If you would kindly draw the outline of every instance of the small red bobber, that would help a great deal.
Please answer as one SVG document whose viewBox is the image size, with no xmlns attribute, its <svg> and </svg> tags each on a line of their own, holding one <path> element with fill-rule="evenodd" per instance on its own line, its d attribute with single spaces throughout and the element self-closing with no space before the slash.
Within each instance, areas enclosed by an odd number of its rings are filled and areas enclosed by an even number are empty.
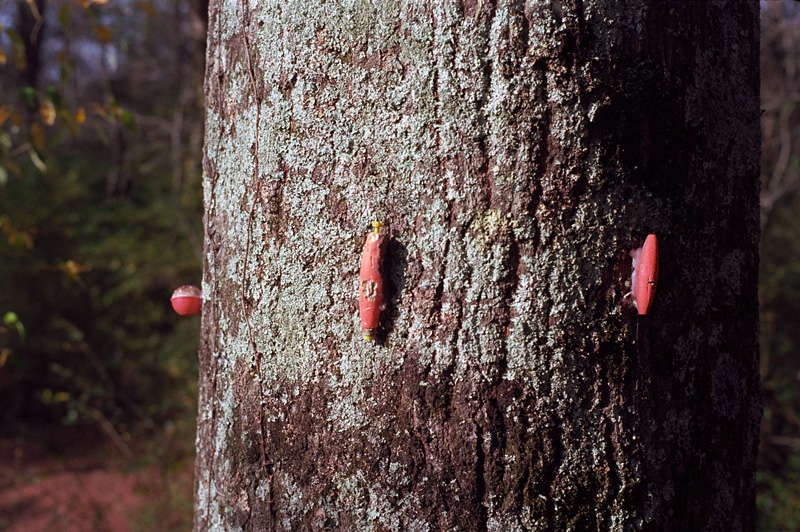
<svg viewBox="0 0 800 532">
<path fill-rule="evenodd" d="M 189 316 L 198 314 L 202 306 L 202 293 L 200 289 L 194 286 L 189 285 L 185 285 L 176 289 L 171 296 L 171 302 L 172 306 L 177 313 L 182 316 Z"/>
<path fill-rule="evenodd" d="M 380 232 L 382 226 L 381 222 L 376 221 L 372 223 L 373 231 L 367 235 L 366 241 L 363 250 L 360 269 L 359 288 L 359 302 L 360 318 L 364 340 L 374 340 L 376 332 L 380 324 L 380 313 L 384 306 L 384 283 L 382 274 L 380 270 L 383 260 L 388 239 L 386 234 Z"/>
<path fill-rule="evenodd" d="M 656 235 L 649 233 L 643 247 L 633 250 L 630 254 L 633 260 L 633 270 L 631 282 L 631 287 L 633 302 L 638 311 L 638 315 L 647 315 L 655 296 L 658 274 L 658 248 Z"/>
</svg>

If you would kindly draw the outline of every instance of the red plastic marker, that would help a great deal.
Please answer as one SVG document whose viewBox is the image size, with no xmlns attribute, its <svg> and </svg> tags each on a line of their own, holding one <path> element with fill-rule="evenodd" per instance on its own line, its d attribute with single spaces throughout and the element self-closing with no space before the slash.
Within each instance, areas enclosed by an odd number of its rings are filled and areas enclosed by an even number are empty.
<svg viewBox="0 0 800 532">
<path fill-rule="evenodd" d="M 177 313 L 183 316 L 189 316 L 198 314 L 202 306 L 202 293 L 199 288 L 189 285 L 184 285 L 175 290 L 171 297 L 171 302 L 172 306 Z"/>
<path fill-rule="evenodd" d="M 374 221 L 372 225 L 374 229 L 367 236 L 363 250 L 360 269 L 359 288 L 359 302 L 360 318 L 364 340 L 374 340 L 376 332 L 380 324 L 380 313 L 384 306 L 384 299 L 383 278 L 380 270 L 383 260 L 388 239 L 386 234 L 380 232 L 382 222 Z"/>
<path fill-rule="evenodd" d="M 656 235 L 650 233 L 646 239 L 644 246 L 631 252 L 633 260 L 633 269 L 631 286 L 633 301 L 639 315 L 647 315 L 651 306 L 655 295 L 658 275 L 658 247 Z"/>
</svg>

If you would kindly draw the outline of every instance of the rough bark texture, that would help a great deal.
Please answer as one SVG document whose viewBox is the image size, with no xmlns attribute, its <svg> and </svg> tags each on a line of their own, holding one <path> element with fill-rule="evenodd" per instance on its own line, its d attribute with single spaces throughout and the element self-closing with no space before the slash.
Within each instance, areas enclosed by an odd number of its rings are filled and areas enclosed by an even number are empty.
<svg viewBox="0 0 800 532">
<path fill-rule="evenodd" d="M 651 0 L 443 1 L 336 0 L 328 1 L 211 0 L 206 90 L 208 111 L 205 168 L 206 248 L 195 514 L 195 530 L 521 531 L 534 530 L 754 530 L 754 469 L 760 413 L 757 354 L 758 149 L 759 145 L 758 6 L 757 1 L 655 2 Z M 357 278 L 362 242 L 373 218 L 387 222 L 393 235 L 385 264 L 390 296 L 378 344 L 362 341 L 357 313 Z M 641 319 L 625 301 L 631 270 L 630 252 L 652 231 L 661 241 L 661 276 L 652 315 Z"/>
</svg>

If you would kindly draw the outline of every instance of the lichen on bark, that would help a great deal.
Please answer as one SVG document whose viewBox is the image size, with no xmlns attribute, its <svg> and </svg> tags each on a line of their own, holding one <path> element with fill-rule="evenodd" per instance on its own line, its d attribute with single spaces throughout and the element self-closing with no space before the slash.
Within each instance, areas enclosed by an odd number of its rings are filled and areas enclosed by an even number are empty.
<svg viewBox="0 0 800 532">
<path fill-rule="evenodd" d="M 355 0 L 323 2 L 211 2 L 206 76 L 207 120 L 205 169 L 206 245 L 196 488 L 195 530 L 728 530 L 753 530 L 753 474 L 758 417 L 756 313 L 758 104 L 757 3 L 701 2 L 678 9 L 669 3 L 598 0 L 400 2 Z M 359 255 L 369 223 L 376 218 L 389 224 L 391 239 L 385 264 L 389 296 L 377 344 L 362 341 L 356 306 Z M 652 316 L 640 319 L 622 303 L 631 268 L 628 252 L 652 231 L 662 243 L 662 277 Z"/>
</svg>

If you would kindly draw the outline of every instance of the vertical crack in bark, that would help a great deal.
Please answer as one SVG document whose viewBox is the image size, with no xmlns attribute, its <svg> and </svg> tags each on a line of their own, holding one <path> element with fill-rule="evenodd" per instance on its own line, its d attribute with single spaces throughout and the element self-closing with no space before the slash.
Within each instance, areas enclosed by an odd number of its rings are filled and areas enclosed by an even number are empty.
<svg viewBox="0 0 800 532">
<path fill-rule="evenodd" d="M 499 406 L 498 397 L 501 391 L 503 373 L 499 372 L 498 377 L 488 401 L 487 424 L 490 436 L 490 458 L 488 476 L 490 483 L 493 488 L 493 496 L 499 495 L 497 492 L 498 488 L 502 488 L 502 479 L 506 470 L 508 465 L 505 461 L 506 450 L 507 446 L 506 425 L 508 420 Z"/>
<path fill-rule="evenodd" d="M 441 133 L 442 119 L 441 114 L 442 102 L 439 89 L 439 69 L 434 67 L 433 72 L 431 86 L 432 86 L 434 102 L 434 129 L 436 138 L 437 152 L 436 151 L 437 166 L 441 171 L 443 162 L 441 156 Z M 435 47 L 435 40 L 432 46 Z"/>
<path fill-rule="evenodd" d="M 522 55 L 527 54 L 529 44 L 530 22 L 525 11 L 526 0 L 517 0 L 512 3 L 511 7 L 520 25 L 520 30 L 518 34 L 518 41 L 517 45 Z"/>
<path fill-rule="evenodd" d="M 521 260 L 520 247 L 519 243 L 512 233 L 508 234 L 509 242 L 509 247 L 505 267 L 507 273 L 504 283 L 503 299 L 497 311 L 498 323 L 502 329 L 501 331 L 501 341 L 499 344 L 500 355 L 497 361 L 502 365 L 498 374 L 499 378 L 504 374 L 507 368 L 508 349 L 507 340 L 510 333 L 512 314 L 512 306 L 519 284 L 519 277 Z"/>
<path fill-rule="evenodd" d="M 555 501 L 558 494 L 554 491 L 558 486 L 557 481 L 558 471 L 562 462 L 564 451 L 564 447 L 563 436 L 561 428 L 561 421 L 556 417 L 550 420 L 552 427 L 550 435 L 551 454 L 547 462 L 548 466 L 542 475 L 543 481 L 543 486 L 549 486 L 550 488 L 546 503 L 546 515 L 553 519 L 552 523 L 555 524 L 558 518 Z"/>
<path fill-rule="evenodd" d="M 446 238 L 444 245 L 444 249 L 441 254 L 441 263 L 438 273 L 438 278 L 433 297 L 432 307 L 431 308 L 429 322 L 431 326 L 442 325 L 441 309 L 443 304 L 442 300 L 446 274 L 447 258 L 450 246 L 450 239 Z"/>
<path fill-rule="evenodd" d="M 478 506 L 478 521 L 476 530 L 479 532 L 486 532 L 488 529 L 488 513 L 485 499 L 487 494 L 486 481 L 486 459 L 485 452 L 483 448 L 484 442 L 484 437 L 480 422 L 476 422 L 476 464 L 475 468 L 476 480 L 476 498 Z"/>
<path fill-rule="evenodd" d="M 247 62 L 247 72 L 252 86 L 253 96 L 256 107 L 256 119 L 254 139 L 254 177 L 256 181 L 260 178 L 259 165 L 259 157 L 260 102 L 251 57 L 251 53 L 247 30 L 249 23 L 249 11 L 245 10 L 244 0 L 242 0 L 242 33 L 244 44 L 244 51 Z M 247 227 L 241 279 L 241 300 L 242 317 L 247 325 L 249 341 L 255 353 L 257 363 L 259 356 L 253 336 L 246 303 L 246 289 L 247 267 L 251 242 L 252 224 L 253 213 L 257 202 L 254 196 L 247 217 Z M 249 192 L 248 188 L 244 187 L 245 195 Z"/>
<path fill-rule="evenodd" d="M 527 414 L 529 405 L 522 395 L 518 396 L 515 395 L 512 399 L 515 403 L 519 405 L 516 411 L 519 420 L 517 426 L 516 435 L 519 439 L 518 444 L 518 449 L 526 449 L 533 448 L 534 442 L 529 442 L 528 435 L 528 431 L 530 427 L 529 418 Z M 515 504 L 514 509 L 519 512 L 523 509 L 527 494 L 526 487 L 531 476 L 531 469 L 533 464 L 529 463 L 523 466 L 518 478 L 516 482 L 508 485 L 513 486 L 514 502 Z M 544 457 L 541 457 L 541 461 L 544 462 Z M 542 453 L 542 448 L 537 451 Z M 521 405 L 516 401 L 522 401 Z M 530 407 L 530 411 L 535 410 Z"/>
<path fill-rule="evenodd" d="M 417 464 L 415 478 L 417 479 L 423 475 L 427 469 L 429 452 L 427 441 L 422 432 L 423 428 L 423 422 L 419 421 L 418 414 L 417 398 L 414 398 L 412 404 L 412 419 L 414 434 L 417 438 L 422 449 L 422 459 L 421 463 Z M 418 400 L 424 401 L 423 397 Z"/>
<path fill-rule="evenodd" d="M 498 4 L 498 0 L 482 0 L 479 5 L 485 4 L 488 12 L 487 15 L 487 22 L 489 27 L 491 27 L 494 18 L 497 12 Z"/>
<path fill-rule="evenodd" d="M 258 433 L 262 474 L 267 475 L 267 465 L 263 423 L 264 419 L 264 402 L 260 399 L 264 395 L 260 363 L 261 359 L 261 354 L 255 342 L 246 301 L 246 280 L 248 272 L 247 267 L 252 236 L 252 225 L 253 215 L 257 201 L 257 194 L 250 194 L 253 196 L 247 219 L 247 230 L 245 248 L 243 259 L 241 283 L 241 302 L 242 316 L 247 326 L 249 342 L 254 353 L 254 372 L 253 376 L 256 382 L 258 406 L 252 410 L 258 418 L 256 424 Z M 254 178 L 256 183 L 260 180 L 259 157 L 259 143 L 261 108 L 261 100 L 255 76 L 248 33 L 248 28 L 250 24 L 250 12 L 246 9 L 244 0 L 242 0 L 241 6 L 242 14 L 242 33 L 244 44 L 244 51 L 247 63 L 247 70 L 253 93 L 253 100 L 256 107 L 256 119 L 254 137 Z M 268 474 L 267 479 L 269 486 L 269 495 L 267 503 L 267 514 L 272 518 L 274 507 L 272 499 L 272 477 Z M 244 187 L 245 193 L 249 192 L 248 188 Z"/>
<path fill-rule="evenodd" d="M 599 408 L 605 412 L 603 420 L 603 434 L 607 472 L 607 482 L 603 489 L 605 497 L 603 521 L 610 522 L 612 508 L 619 503 L 618 498 L 623 482 L 616 464 L 617 453 L 623 454 L 616 436 L 615 410 L 618 405 L 621 411 L 625 401 L 620 401 L 619 384 L 624 382 L 624 365 L 620 371 L 623 375 L 611 374 L 614 367 L 614 352 L 618 345 L 606 342 L 595 347 L 598 355 L 598 373 L 596 380 L 598 384 L 596 394 L 600 400 Z"/>
<path fill-rule="evenodd" d="M 486 144 L 488 116 L 486 111 L 492 92 L 492 78 L 495 58 L 490 49 L 484 60 L 482 72 L 483 76 L 481 87 L 482 93 L 478 101 L 476 111 L 479 134 L 476 139 L 480 163 L 474 170 L 481 176 L 483 188 L 482 201 L 488 201 L 490 208 L 492 204 L 493 188 L 490 173 L 490 162 Z M 494 17 L 496 12 L 495 2 L 486 1 L 488 12 L 484 26 L 485 30 L 481 37 L 485 38 L 487 48 L 491 49 L 491 35 Z M 476 13 L 480 12 L 483 6 L 481 2 Z"/>
<path fill-rule="evenodd" d="M 537 145 L 535 149 L 535 171 L 534 180 L 538 185 L 537 203 L 545 202 L 545 206 L 549 207 L 545 199 L 544 182 L 547 178 L 551 170 L 552 161 L 551 144 L 553 121 L 553 113 L 549 99 L 550 89 L 548 85 L 549 81 L 545 80 L 542 87 L 542 93 L 541 98 L 544 103 L 544 112 L 540 122 L 539 137 Z M 546 63 L 543 59 L 539 64 L 544 64 L 546 69 Z"/>
</svg>

